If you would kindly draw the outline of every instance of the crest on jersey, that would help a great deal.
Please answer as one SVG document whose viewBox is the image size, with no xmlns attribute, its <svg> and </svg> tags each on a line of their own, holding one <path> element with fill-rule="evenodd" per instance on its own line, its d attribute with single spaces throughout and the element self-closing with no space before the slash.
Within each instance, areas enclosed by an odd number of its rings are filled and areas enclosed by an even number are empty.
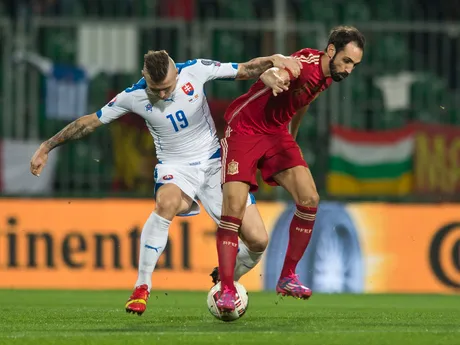
<svg viewBox="0 0 460 345">
<path fill-rule="evenodd" d="M 115 103 L 117 99 L 116 95 L 108 104 L 108 107 L 112 107 Z"/>
<path fill-rule="evenodd" d="M 182 89 L 186 95 L 191 96 L 194 94 L 194 89 L 193 85 L 189 82 L 188 82 L 182 86 Z"/>
<path fill-rule="evenodd" d="M 239 173 L 238 167 L 239 163 L 233 160 L 227 165 L 227 174 L 230 175 L 235 175 Z"/>
<path fill-rule="evenodd" d="M 145 110 L 149 112 L 152 112 L 153 107 L 152 106 L 149 102 L 145 107 Z"/>
<path fill-rule="evenodd" d="M 166 175 L 161 179 L 166 180 L 172 180 L 173 179 L 173 175 Z"/>
</svg>

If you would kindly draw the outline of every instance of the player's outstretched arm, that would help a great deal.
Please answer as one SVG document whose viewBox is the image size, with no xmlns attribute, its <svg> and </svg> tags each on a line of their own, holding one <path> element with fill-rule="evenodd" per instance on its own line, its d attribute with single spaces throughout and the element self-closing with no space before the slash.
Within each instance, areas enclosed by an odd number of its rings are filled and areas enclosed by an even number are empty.
<svg viewBox="0 0 460 345">
<path fill-rule="evenodd" d="M 296 59 L 292 57 L 287 57 L 280 54 L 276 54 L 268 57 L 261 57 L 255 58 L 247 62 L 238 64 L 238 71 L 236 77 L 237 80 L 242 80 L 255 79 L 260 77 L 262 73 L 273 67 L 276 67 L 282 69 L 288 69 L 294 77 L 299 77 L 302 66 L 301 62 Z"/>
<path fill-rule="evenodd" d="M 89 115 L 83 116 L 72 122 L 51 138 L 41 144 L 33 156 L 30 163 L 30 170 L 33 175 L 39 176 L 47 162 L 49 152 L 55 148 L 71 140 L 77 140 L 87 135 L 103 124 L 99 119 L 95 113 Z"/>
</svg>

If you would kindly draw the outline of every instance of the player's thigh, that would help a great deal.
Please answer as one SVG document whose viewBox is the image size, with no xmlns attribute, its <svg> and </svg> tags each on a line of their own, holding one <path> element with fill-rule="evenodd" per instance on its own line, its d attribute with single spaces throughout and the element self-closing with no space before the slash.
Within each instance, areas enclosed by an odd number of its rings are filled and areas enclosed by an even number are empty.
<svg viewBox="0 0 460 345">
<path fill-rule="evenodd" d="M 188 214 L 192 208 L 198 208 L 194 214 L 198 213 L 199 207 L 194 200 L 195 198 L 198 184 L 197 179 L 193 179 L 194 170 L 192 167 L 189 171 L 185 171 L 183 167 L 179 167 L 165 164 L 158 164 L 155 168 L 155 196 L 157 213 L 168 219 L 178 214 Z"/>
<path fill-rule="evenodd" d="M 202 185 L 197 195 L 208 215 L 219 225 L 222 209 L 223 195 L 222 191 L 221 178 L 221 164 L 220 160 L 216 160 L 211 162 L 204 168 L 203 172 L 204 176 Z"/>
<path fill-rule="evenodd" d="M 292 196 L 297 205 L 315 207 L 319 204 L 319 197 L 314 180 L 309 169 L 304 166 L 295 166 L 295 167 L 284 170 L 278 173 L 273 176 L 274 180 L 281 186 L 285 188 Z"/>
<path fill-rule="evenodd" d="M 303 166 L 308 167 L 303 157 L 299 146 L 287 131 L 282 132 L 267 138 L 268 142 L 265 144 L 269 146 L 263 158 L 259 163 L 259 167 L 263 180 L 270 185 L 278 185 L 273 178 L 274 175 L 281 171 L 297 166 Z"/>
<path fill-rule="evenodd" d="M 264 223 L 256 205 L 257 204 L 250 204 L 246 209 L 242 222 L 240 233 L 240 237 L 245 243 L 251 251 L 256 252 L 261 252 L 265 250 L 267 246 L 268 242 L 268 235 L 266 231 Z"/>
<path fill-rule="evenodd" d="M 223 194 L 221 182 L 221 162 L 217 160 L 204 167 L 204 180 L 198 195 L 198 197 L 206 211 L 217 224 L 219 224 L 222 212 L 223 200 Z M 248 206 L 252 204 L 253 198 L 248 194 L 246 194 L 245 200 L 241 199 L 241 204 Z"/>
<path fill-rule="evenodd" d="M 228 137 L 221 139 L 222 165 L 222 172 L 221 183 L 224 184 L 231 182 L 243 182 L 251 186 L 251 190 L 254 191 L 258 188 L 256 179 L 257 163 L 264 153 L 259 144 L 261 136 L 253 135 L 255 136 L 237 134 L 232 132 Z"/>
<path fill-rule="evenodd" d="M 156 212 L 161 216 L 168 219 L 172 219 L 175 215 L 180 214 L 187 213 L 192 206 L 193 200 L 180 189 L 180 187 L 173 183 L 167 183 L 169 184 L 164 184 L 159 187 L 156 192 Z"/>
</svg>

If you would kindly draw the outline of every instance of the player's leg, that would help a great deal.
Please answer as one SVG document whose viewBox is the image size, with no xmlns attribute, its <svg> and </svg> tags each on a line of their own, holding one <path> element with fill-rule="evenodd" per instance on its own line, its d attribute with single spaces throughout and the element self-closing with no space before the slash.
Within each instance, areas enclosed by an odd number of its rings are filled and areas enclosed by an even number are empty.
<svg viewBox="0 0 460 345">
<path fill-rule="evenodd" d="M 292 294 L 283 290 L 298 284 L 298 290 L 292 292 L 296 297 L 307 298 L 311 295 L 311 291 L 306 290 L 298 281 L 295 275 L 296 266 L 302 257 L 310 241 L 316 216 L 319 200 L 319 196 L 316 190 L 315 184 L 309 169 L 302 166 L 297 166 L 274 175 L 274 179 L 290 193 L 296 203 L 296 211 L 291 222 L 290 229 L 288 246 L 283 267 L 280 275 L 280 279 L 277 290 L 283 294 Z"/>
<path fill-rule="evenodd" d="M 255 204 L 255 199 L 252 195 L 248 195 L 246 203 L 246 208 L 242 223 L 241 230 L 239 234 L 238 251 L 235 268 L 234 280 L 237 281 L 252 268 L 256 266 L 260 259 L 268 243 L 268 237 L 263 222 Z M 222 207 L 222 202 L 223 198 L 221 184 L 221 164 L 220 160 L 212 160 L 207 166 L 203 166 L 204 180 L 198 194 L 198 197 L 206 211 L 218 225 L 220 222 Z M 218 266 L 211 273 L 214 285 L 220 281 L 218 270 Z"/>
<path fill-rule="evenodd" d="M 187 195 L 176 185 L 171 183 L 162 185 L 156 192 L 156 198 L 155 209 L 150 215 L 143 228 L 140 239 L 140 246 L 139 269 L 138 278 L 136 282 L 136 286 L 147 284 L 150 290 L 151 284 L 151 276 L 158 260 L 164 250 L 167 243 L 169 229 L 171 222 L 176 215 L 187 211 L 191 207 L 193 200 Z"/>
<path fill-rule="evenodd" d="M 138 271 L 138 276 L 133 293 L 127 302 L 125 306 L 126 311 L 139 314 L 140 315 L 145 311 L 150 289 L 152 284 L 152 274 L 160 256 L 164 250 L 167 244 L 169 228 L 171 222 L 176 214 L 185 213 L 192 207 L 193 201 L 191 197 L 182 191 L 179 185 L 184 185 L 183 179 L 179 178 L 177 184 L 172 182 L 164 184 L 156 183 L 155 200 L 155 210 L 152 212 L 144 225 L 140 239 L 140 247 Z"/>
<path fill-rule="evenodd" d="M 223 184 L 223 193 L 222 214 L 216 236 L 217 249 L 218 253 L 219 275 L 221 280 L 222 288 L 228 290 L 235 291 L 234 283 L 234 273 L 238 248 L 238 243 L 239 233 L 246 207 L 247 197 L 250 187 L 247 183 L 235 181 Z"/>
<path fill-rule="evenodd" d="M 246 209 L 242 222 L 240 233 L 239 249 L 236 261 L 234 276 L 234 280 L 238 281 L 243 275 L 247 273 L 259 263 L 268 244 L 268 236 L 261 216 L 255 204 L 250 204 Z"/>
<path fill-rule="evenodd" d="M 287 131 L 284 136 L 281 136 L 283 151 L 275 154 L 270 153 L 270 158 L 265 161 L 263 166 L 262 175 L 268 183 L 274 182 L 283 187 L 291 194 L 296 204 L 296 211 L 290 225 L 288 246 L 284 264 L 277 287 L 277 292 L 285 295 L 289 295 L 305 299 L 311 297 L 311 290 L 300 283 L 295 273 L 296 266 L 302 257 L 306 249 L 311 238 L 319 200 L 319 198 L 313 178 L 302 156 L 299 148 Z M 281 148 L 277 147 L 274 149 L 278 150 Z"/>
<path fill-rule="evenodd" d="M 258 150 L 257 143 L 260 139 L 256 136 L 236 135 L 228 131 L 231 135 L 221 140 L 222 152 L 222 174 L 223 192 L 222 215 L 218 228 L 216 238 L 216 243 L 218 255 L 219 271 L 221 282 L 221 293 L 220 297 L 216 303 L 218 308 L 223 311 L 232 311 L 235 307 L 235 298 L 236 290 L 233 279 L 237 253 L 238 251 L 238 237 L 246 207 L 247 198 L 250 187 L 257 188 L 255 177 L 257 161 L 261 155 Z"/>
</svg>

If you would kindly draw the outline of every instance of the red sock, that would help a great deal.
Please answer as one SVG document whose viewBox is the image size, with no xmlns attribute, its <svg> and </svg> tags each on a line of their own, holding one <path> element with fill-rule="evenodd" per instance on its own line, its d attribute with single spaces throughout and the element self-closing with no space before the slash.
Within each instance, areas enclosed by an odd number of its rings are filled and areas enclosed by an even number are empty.
<svg viewBox="0 0 460 345">
<path fill-rule="evenodd" d="M 296 267 L 303 255 L 307 247 L 312 235 L 312 232 L 316 216 L 317 208 L 315 207 L 304 207 L 296 204 L 297 208 L 290 225 L 289 237 L 289 241 L 284 263 L 283 268 L 281 273 L 281 277 L 285 277 L 295 273 Z"/>
<path fill-rule="evenodd" d="M 222 289 L 226 287 L 232 290 L 236 290 L 233 283 L 234 271 L 238 249 L 238 232 L 242 221 L 238 218 L 227 216 L 222 216 L 217 232 L 217 237 L 216 242 L 217 246 L 219 269 L 219 274 L 220 276 Z"/>
</svg>

